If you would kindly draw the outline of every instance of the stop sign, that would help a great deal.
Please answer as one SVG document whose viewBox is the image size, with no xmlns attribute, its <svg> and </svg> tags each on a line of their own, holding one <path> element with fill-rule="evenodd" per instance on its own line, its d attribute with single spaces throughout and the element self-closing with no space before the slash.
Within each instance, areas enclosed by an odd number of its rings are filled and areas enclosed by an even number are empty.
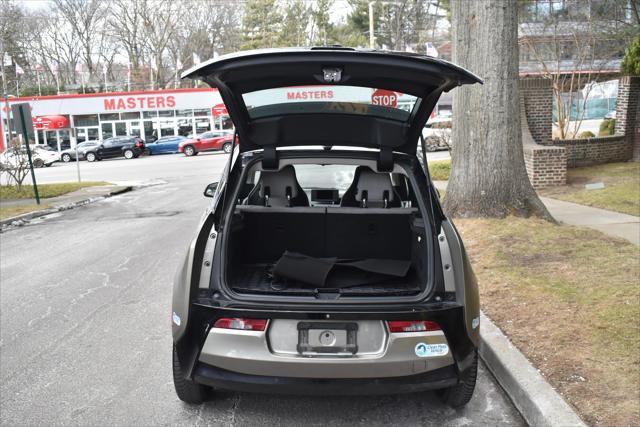
<svg viewBox="0 0 640 427">
<path fill-rule="evenodd" d="M 378 105 L 382 106 L 393 107 L 393 108 L 397 107 L 397 103 L 398 97 L 396 93 L 392 91 L 381 89 L 376 89 L 372 94 L 371 101 L 373 105 Z"/>
</svg>

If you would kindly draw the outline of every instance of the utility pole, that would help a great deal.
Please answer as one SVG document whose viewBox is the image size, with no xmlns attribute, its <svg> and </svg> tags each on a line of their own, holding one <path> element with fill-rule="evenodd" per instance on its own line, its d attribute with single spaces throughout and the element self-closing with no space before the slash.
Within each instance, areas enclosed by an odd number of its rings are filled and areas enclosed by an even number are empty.
<svg viewBox="0 0 640 427">
<path fill-rule="evenodd" d="M 369 1 L 368 3 L 369 19 L 369 34 L 370 48 L 373 49 L 375 48 L 374 24 L 373 7 L 375 2 L 373 1 Z"/>
</svg>

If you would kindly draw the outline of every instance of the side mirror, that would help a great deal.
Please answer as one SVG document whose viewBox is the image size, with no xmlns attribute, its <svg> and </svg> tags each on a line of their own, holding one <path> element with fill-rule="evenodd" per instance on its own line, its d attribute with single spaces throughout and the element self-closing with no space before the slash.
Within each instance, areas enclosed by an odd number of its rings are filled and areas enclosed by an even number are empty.
<svg viewBox="0 0 640 427">
<path fill-rule="evenodd" d="M 203 193 L 205 197 L 213 197 L 218 185 L 218 182 L 216 182 L 208 184 Z"/>
</svg>

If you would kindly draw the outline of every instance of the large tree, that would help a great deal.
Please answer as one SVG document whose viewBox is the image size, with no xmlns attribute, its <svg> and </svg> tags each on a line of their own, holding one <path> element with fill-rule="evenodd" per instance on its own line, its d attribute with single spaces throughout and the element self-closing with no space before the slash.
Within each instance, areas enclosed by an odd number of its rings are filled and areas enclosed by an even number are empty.
<svg viewBox="0 0 640 427">
<path fill-rule="evenodd" d="M 464 86 L 455 90 L 453 104 L 453 134 L 452 169 L 445 199 L 445 209 L 449 215 L 465 217 L 504 217 L 510 214 L 522 216 L 536 215 L 551 218 L 532 187 L 525 169 L 519 111 L 518 68 L 519 63 L 517 0 L 489 0 L 469 2 L 464 0 L 452 0 L 453 61 L 484 78 L 484 85 Z"/>
</svg>

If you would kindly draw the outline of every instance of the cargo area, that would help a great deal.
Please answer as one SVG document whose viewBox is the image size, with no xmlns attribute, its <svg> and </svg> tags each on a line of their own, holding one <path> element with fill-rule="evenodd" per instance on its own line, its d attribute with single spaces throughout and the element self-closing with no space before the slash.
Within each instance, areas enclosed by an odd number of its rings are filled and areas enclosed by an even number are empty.
<svg viewBox="0 0 640 427">
<path fill-rule="evenodd" d="M 227 262 L 227 285 L 238 293 L 310 296 L 331 298 L 346 296 L 406 296 L 420 293 L 427 282 L 427 248 L 425 237 L 424 221 L 415 207 L 370 208 L 333 206 L 285 207 L 238 205 L 233 216 Z"/>
</svg>

